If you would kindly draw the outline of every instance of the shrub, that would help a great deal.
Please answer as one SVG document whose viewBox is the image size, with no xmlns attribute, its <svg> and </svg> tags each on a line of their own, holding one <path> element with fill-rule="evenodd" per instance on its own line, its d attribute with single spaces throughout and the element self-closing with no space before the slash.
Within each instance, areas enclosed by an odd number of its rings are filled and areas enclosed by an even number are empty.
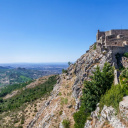
<svg viewBox="0 0 128 128">
<path fill-rule="evenodd" d="M 17 118 L 14 119 L 14 124 L 19 122 Z"/>
<path fill-rule="evenodd" d="M 93 47 L 93 50 L 97 49 L 96 48 L 96 42 Z"/>
<path fill-rule="evenodd" d="M 128 58 L 128 52 L 127 52 L 123 54 L 125 55 L 124 56 Z"/>
<path fill-rule="evenodd" d="M 64 119 L 62 123 L 62 124 L 64 127 L 65 128 L 69 128 L 70 126 L 70 121 L 68 119 Z"/>
<path fill-rule="evenodd" d="M 36 108 L 35 107 L 34 112 L 38 112 Z"/>
<path fill-rule="evenodd" d="M 62 95 L 60 91 L 58 95 L 61 96 Z"/>
<path fill-rule="evenodd" d="M 85 122 L 87 118 L 90 114 L 91 113 L 85 113 L 84 109 L 81 107 L 79 111 L 75 113 L 74 112 L 73 118 L 74 116 L 75 126 L 74 124 L 75 128 L 84 128 Z"/>
<path fill-rule="evenodd" d="M 53 88 L 56 83 L 57 79 L 56 81 L 56 75 L 54 76 L 49 77 L 47 81 L 42 84 L 39 85 L 33 88 L 29 88 L 24 90 L 20 90 L 22 91 L 18 94 L 9 99 L 6 99 L 2 101 L 4 102 L 0 102 L 0 113 L 4 112 L 5 111 L 11 110 L 15 110 L 17 109 L 25 103 L 30 102 L 36 101 L 35 100 L 40 98 L 45 95 L 49 95 Z M 1 95 L 0 98 L 2 98 Z"/>
<path fill-rule="evenodd" d="M 21 124 L 24 124 L 24 120 L 21 120 Z"/>
<path fill-rule="evenodd" d="M 128 86 L 128 69 L 124 69 L 121 73 L 120 77 L 118 78 L 120 78 L 120 82 L 121 86 L 125 86 L 123 85 L 127 86 L 126 85 Z"/>
<path fill-rule="evenodd" d="M 62 115 L 63 111 L 61 110 L 59 113 L 59 115 Z"/>
<path fill-rule="evenodd" d="M 3 103 L 3 98 L 0 97 L 0 103 Z"/>
<path fill-rule="evenodd" d="M 68 62 L 69 67 L 72 63 L 70 62 Z"/>
<path fill-rule="evenodd" d="M 67 70 L 63 69 L 62 68 L 62 73 L 67 73 Z"/>
<path fill-rule="evenodd" d="M 128 69 L 124 69 L 121 73 L 121 76 L 126 78 L 127 76 L 128 78 Z"/>
<path fill-rule="evenodd" d="M 62 96 L 61 101 L 61 105 L 66 104 L 68 103 L 68 99 L 67 98 L 63 98 Z"/>
<path fill-rule="evenodd" d="M 74 114 L 75 126 L 75 128 L 84 128 L 84 125 L 86 120 L 89 115 L 90 112 L 91 114 L 91 111 L 95 110 L 96 106 L 96 105 L 100 100 L 101 96 L 105 94 L 106 90 L 110 89 L 114 79 L 113 67 L 108 63 L 105 63 L 102 71 L 100 71 L 100 67 L 99 69 L 98 65 L 95 72 L 93 72 L 93 76 L 91 76 L 92 81 L 86 81 L 84 82 L 83 95 L 81 98 L 81 106 L 79 111 Z"/>
<path fill-rule="evenodd" d="M 18 126 L 18 128 L 23 128 L 23 126 Z"/>
<path fill-rule="evenodd" d="M 113 86 L 115 85 L 113 85 L 110 90 L 109 90 L 105 93 L 106 94 L 102 96 L 100 102 L 100 108 L 102 109 L 104 105 L 108 106 L 112 106 L 114 108 L 118 111 L 119 102 L 121 101 L 125 93 L 124 90 L 126 89 L 120 87 L 122 86 L 119 85 Z"/>
<path fill-rule="evenodd" d="M 90 112 L 94 110 L 96 106 L 96 105 L 99 101 L 102 94 L 103 95 L 106 91 L 106 90 L 110 89 L 114 79 L 113 69 L 110 65 L 109 63 L 105 63 L 103 68 L 102 72 L 101 72 L 99 67 L 97 67 L 95 72 L 92 73 L 95 74 L 91 77 L 92 79 L 92 81 L 85 81 L 83 91 L 83 95 L 81 99 L 83 106 L 86 106 L 86 108 L 85 108 L 87 112 Z"/>
<path fill-rule="evenodd" d="M 22 114 L 21 120 L 21 124 L 24 124 L 25 118 L 24 114 L 23 116 Z"/>
</svg>

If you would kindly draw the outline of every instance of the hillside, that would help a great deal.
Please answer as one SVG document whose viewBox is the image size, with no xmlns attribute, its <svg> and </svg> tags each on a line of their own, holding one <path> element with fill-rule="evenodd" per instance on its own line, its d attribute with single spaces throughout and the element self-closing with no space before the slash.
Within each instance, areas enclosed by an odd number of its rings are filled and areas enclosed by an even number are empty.
<svg viewBox="0 0 128 128">
<path fill-rule="evenodd" d="M 9 98 L 5 97 L 8 96 L 1 92 L 1 120 L 3 116 L 3 126 L 8 127 L 13 123 L 13 127 L 34 128 L 70 128 L 127 128 L 128 126 L 128 90 L 128 46 L 124 44 L 124 40 L 128 38 L 117 38 L 120 31 L 112 30 L 116 34 L 113 36 L 109 35 L 110 32 L 104 32 L 100 33 L 98 30 L 97 37 L 97 42 L 92 45 L 88 51 L 77 60 L 74 64 L 70 64 L 69 68 L 67 70 L 63 70 L 63 73 L 56 77 L 51 75 L 47 80 L 47 78 L 43 78 L 36 80 L 31 83 L 25 83 L 21 88 L 13 89 L 8 93 L 12 93 L 13 96 Z M 113 40 L 119 40 L 119 44 L 110 44 L 112 38 L 114 38 Z M 48 90 L 46 89 L 46 84 L 48 84 Z M 38 87 L 39 81 L 42 81 L 42 85 L 41 82 Z M 48 92 L 47 95 L 41 95 Z M 16 108 L 18 107 L 22 107 L 18 110 Z M 104 40 L 106 35 L 107 40 Z M 12 110 L 17 110 L 13 113 Z M 14 121 L 16 117 L 18 120 Z M 17 90 L 19 92 L 13 92 Z M 4 125 L 8 123 L 8 126 Z M 105 45 L 105 43 L 108 44 L 110 45 Z M 8 110 L 10 111 L 8 115 Z M 110 36 L 111 38 L 107 38 Z"/>
<path fill-rule="evenodd" d="M 51 75 L 52 74 L 56 74 L 60 73 L 59 70 L 60 69 L 54 69 L 53 71 L 50 69 L 44 70 L 43 68 L 42 70 L 36 69 L 29 69 L 23 68 L 17 67 L 19 68 L 4 67 L 0 66 L 0 86 L 9 85 L 21 83 L 27 82 L 27 81 L 39 78 L 43 76 Z"/>
<path fill-rule="evenodd" d="M 56 95 L 52 95 L 52 100 L 50 99 L 47 100 L 47 105 L 45 104 L 41 107 L 45 108 L 41 110 L 30 123 L 28 126 L 29 128 L 33 127 L 56 128 L 58 127 L 63 128 L 73 127 L 78 128 L 90 128 L 97 127 L 95 128 L 109 127 L 122 128 L 127 127 L 127 120 L 126 122 L 127 117 L 126 112 L 124 115 L 118 111 L 127 111 L 127 98 L 122 102 L 124 96 L 128 95 L 127 90 L 127 74 L 128 72 L 126 68 L 128 64 L 126 55 L 128 50 L 126 46 L 101 46 L 97 43 L 94 43 L 87 52 L 78 59 L 75 63 L 70 65 L 70 66 L 65 73 L 61 74 L 59 79 L 57 83 L 54 88 L 54 91 Z M 95 77 L 89 77 L 93 75 Z M 100 107 L 98 103 L 98 102 L 100 102 Z M 120 85 L 113 86 L 117 84 Z M 95 111 L 92 113 L 90 112 Z M 120 116 L 123 115 L 124 117 Z M 96 67 L 99 66 L 99 68 Z"/>
<path fill-rule="evenodd" d="M 24 124 L 25 125 L 29 123 L 29 119 L 30 121 L 36 113 L 42 106 L 41 104 L 46 100 L 50 93 L 53 88 L 56 81 L 57 76 L 47 76 L 37 79 L 37 80 L 24 83 L 17 85 L 7 86 L 7 87 L 2 89 L 0 95 L 0 127 L 20 127 Z"/>
</svg>

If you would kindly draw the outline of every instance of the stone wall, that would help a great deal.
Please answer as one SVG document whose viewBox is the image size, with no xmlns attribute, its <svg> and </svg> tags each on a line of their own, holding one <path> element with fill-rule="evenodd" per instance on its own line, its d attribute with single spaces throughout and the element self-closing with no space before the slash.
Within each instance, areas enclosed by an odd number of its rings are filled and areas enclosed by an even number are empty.
<svg viewBox="0 0 128 128">
<path fill-rule="evenodd" d="M 111 63 L 114 67 L 115 65 L 115 68 L 118 68 L 117 64 L 117 60 L 115 55 L 118 53 L 121 54 L 125 54 L 123 53 L 128 52 L 128 46 L 120 47 L 121 46 L 116 47 L 118 46 L 103 46 L 97 45 L 97 47 L 96 51 L 100 54 L 104 54 L 104 52 L 108 54 L 105 56 L 109 56 L 109 53 L 111 53 Z"/>
<path fill-rule="evenodd" d="M 113 38 L 115 39 L 108 39 L 106 42 L 106 46 L 123 46 L 123 39 L 117 39 Z"/>
<path fill-rule="evenodd" d="M 128 37 L 128 29 L 118 29 L 116 30 L 111 30 L 111 34 L 114 35 L 116 35 L 120 34 L 127 35 Z"/>
<path fill-rule="evenodd" d="M 106 31 L 105 34 L 106 36 L 111 35 L 111 29 L 110 31 Z"/>
<path fill-rule="evenodd" d="M 104 42 L 106 46 L 121 46 L 128 45 L 127 41 L 128 43 L 128 29 L 122 29 L 124 30 L 118 29 L 116 30 L 112 30 L 104 32 L 100 32 L 98 29 L 97 36 L 97 42 L 102 43 L 100 44 L 105 45 L 103 44 Z"/>
<path fill-rule="evenodd" d="M 101 32 L 98 30 L 96 37 L 97 37 L 97 42 L 101 36 L 105 36 L 105 32 Z"/>
</svg>

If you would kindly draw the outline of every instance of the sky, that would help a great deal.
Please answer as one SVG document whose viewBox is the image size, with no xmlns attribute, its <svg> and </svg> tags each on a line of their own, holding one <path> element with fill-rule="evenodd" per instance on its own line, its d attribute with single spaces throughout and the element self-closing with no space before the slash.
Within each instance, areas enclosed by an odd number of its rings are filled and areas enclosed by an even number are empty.
<svg viewBox="0 0 128 128">
<path fill-rule="evenodd" d="M 93 44 L 96 40 L 96 34 L 98 29 L 102 31 L 106 31 L 112 29 L 128 29 L 128 0 L 0 0 L 0 63 L 19 63 L 23 62 L 30 63 L 39 63 L 62 62 L 67 62 L 69 61 L 74 62 L 89 49 L 89 46 Z"/>
</svg>

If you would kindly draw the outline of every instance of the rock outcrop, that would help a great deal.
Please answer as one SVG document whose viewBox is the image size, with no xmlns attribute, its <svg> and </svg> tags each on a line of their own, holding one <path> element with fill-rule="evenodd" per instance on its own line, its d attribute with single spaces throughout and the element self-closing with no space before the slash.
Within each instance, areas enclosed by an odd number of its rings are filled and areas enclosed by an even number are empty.
<svg viewBox="0 0 128 128">
<path fill-rule="evenodd" d="M 99 103 L 95 111 L 91 113 L 91 120 L 87 120 L 86 124 L 85 122 L 85 127 L 83 128 L 102 128 L 104 125 L 104 127 L 107 126 L 114 128 L 127 128 L 128 126 L 128 96 L 127 96 L 122 99 L 124 100 L 119 103 L 119 113 L 120 114 L 116 115 L 116 112 L 114 108 L 110 106 L 109 107 L 105 106 L 103 108 L 101 111 L 100 113 Z"/>
<path fill-rule="evenodd" d="M 47 101 L 44 105 L 40 111 L 35 117 L 33 121 L 34 123 L 32 126 L 30 123 L 28 127 L 46 128 L 50 128 L 57 127 L 63 128 L 62 123 L 63 119 L 69 119 L 72 127 L 74 125 L 73 114 L 75 112 L 79 110 L 81 104 L 80 102 L 80 98 L 82 94 L 82 90 L 83 82 L 86 80 L 90 81 L 90 77 L 97 66 L 97 65 L 102 69 L 104 65 L 105 62 L 110 62 L 111 66 L 115 66 L 115 68 L 118 68 L 117 60 L 116 55 L 117 53 L 122 54 L 127 51 L 128 51 L 128 47 L 127 46 L 123 47 L 113 46 L 99 46 L 98 43 L 94 43 L 87 52 L 83 55 L 73 64 L 71 64 L 67 70 L 67 73 L 64 73 L 60 75 L 57 83 L 54 88 L 54 89 Z M 126 125 L 122 122 L 120 118 L 122 117 L 125 123 L 127 122 L 128 114 L 127 116 L 128 106 L 124 103 L 126 98 L 124 98 L 124 101 L 120 102 L 120 116 L 116 116 L 115 113 L 115 109 L 110 106 L 109 107 L 105 106 L 103 108 L 100 114 L 100 109 L 98 105 L 95 111 L 91 113 L 91 119 L 86 122 L 85 127 L 86 128 L 99 128 L 105 126 L 103 125 L 107 125 L 112 128 L 126 128 Z M 118 73 L 116 69 L 115 72 L 115 84 L 118 84 Z M 122 63 L 125 67 L 127 66 L 126 62 L 127 62 L 126 58 L 121 58 L 122 62 Z M 95 46 L 96 48 L 93 47 Z"/>
<path fill-rule="evenodd" d="M 62 123 L 63 119 L 69 119 L 71 120 L 71 124 L 74 125 L 73 114 L 75 112 L 79 109 L 81 104 L 80 102 L 80 98 L 82 94 L 82 90 L 83 82 L 86 80 L 90 80 L 90 77 L 97 66 L 97 65 L 102 69 L 104 65 L 105 62 L 109 62 L 112 66 L 114 65 L 115 61 L 113 61 L 113 54 L 111 50 L 107 51 L 107 49 L 100 53 L 92 48 L 86 53 L 79 58 L 76 62 L 76 63 L 70 65 L 66 73 L 60 75 L 57 83 L 55 86 L 53 91 L 51 95 L 48 99 L 46 103 L 42 106 L 42 110 L 36 114 L 35 118 L 30 123 L 27 127 L 47 128 L 51 128 L 52 126 L 61 127 L 62 127 Z M 102 115 L 99 122 L 97 119 L 98 117 L 93 119 L 93 126 L 95 121 L 95 123 L 99 124 L 95 126 L 98 128 L 100 124 L 101 126 L 105 123 L 106 119 L 109 121 L 111 126 L 114 127 L 120 128 L 124 128 L 124 125 L 118 120 L 116 116 L 114 116 L 115 112 L 113 108 L 111 107 L 106 107 L 106 105 L 102 111 Z M 66 97 L 66 99 L 70 99 L 71 104 L 72 108 L 68 107 L 70 105 L 61 105 L 62 99 L 65 100 L 61 97 Z M 91 121 L 87 121 L 85 128 L 87 128 L 91 127 L 92 122 Z M 97 113 L 98 115 L 99 108 L 97 108 Z M 59 115 L 59 111 L 61 113 L 62 110 L 62 115 Z M 116 77 L 116 81 L 118 81 L 118 77 Z M 59 95 L 60 92 L 63 95 Z M 92 118 L 94 115 L 96 114 L 92 114 Z M 111 112 L 111 116 L 109 116 L 110 114 Z M 106 114 L 104 113 L 109 112 Z M 69 111 L 71 110 L 72 112 Z"/>
</svg>

